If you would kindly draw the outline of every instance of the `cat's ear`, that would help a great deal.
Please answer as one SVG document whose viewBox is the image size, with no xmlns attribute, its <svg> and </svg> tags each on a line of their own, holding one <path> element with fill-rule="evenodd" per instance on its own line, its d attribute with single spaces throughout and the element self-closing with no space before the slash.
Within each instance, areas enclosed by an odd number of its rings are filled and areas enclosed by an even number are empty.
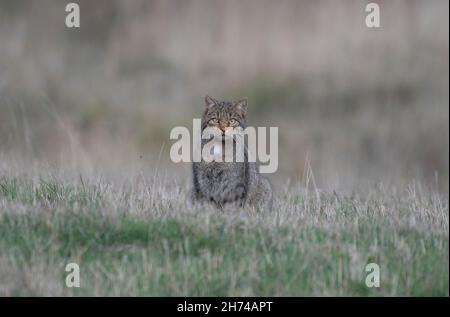
<svg viewBox="0 0 450 317">
<path fill-rule="evenodd" d="M 248 99 L 246 98 L 244 98 L 235 103 L 235 107 L 238 112 L 239 112 L 244 116 L 246 116 L 247 112 L 248 104 Z"/>
<path fill-rule="evenodd" d="M 206 95 L 205 98 L 205 102 L 206 110 L 210 109 L 212 106 L 217 105 L 218 101 L 213 98 L 209 97 L 211 96 Z"/>
</svg>

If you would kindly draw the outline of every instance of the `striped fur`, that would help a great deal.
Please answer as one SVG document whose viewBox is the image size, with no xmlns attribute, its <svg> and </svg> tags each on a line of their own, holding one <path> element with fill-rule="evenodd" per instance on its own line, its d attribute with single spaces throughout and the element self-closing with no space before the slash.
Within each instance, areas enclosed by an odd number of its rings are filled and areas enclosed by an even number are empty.
<svg viewBox="0 0 450 317">
<path fill-rule="evenodd" d="M 256 163 L 248 161 L 247 151 L 243 154 L 245 158 L 244 162 L 209 162 L 202 161 L 193 163 L 193 181 L 192 198 L 193 202 L 209 203 L 219 208 L 233 204 L 240 207 L 249 206 L 254 207 L 260 210 L 270 210 L 272 205 L 272 190 L 270 182 L 264 177 L 258 173 Z M 228 127 L 246 127 L 247 105 L 247 100 L 245 99 L 235 102 L 220 102 L 206 95 L 205 101 L 206 107 L 202 120 L 202 130 L 208 127 L 216 127 L 224 131 Z M 208 141 L 202 139 L 202 146 Z"/>
</svg>

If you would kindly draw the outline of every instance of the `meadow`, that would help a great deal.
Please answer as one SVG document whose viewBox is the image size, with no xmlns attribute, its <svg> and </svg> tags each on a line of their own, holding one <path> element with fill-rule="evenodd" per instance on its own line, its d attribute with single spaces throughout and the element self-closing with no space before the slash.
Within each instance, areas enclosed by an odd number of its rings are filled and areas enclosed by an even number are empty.
<svg viewBox="0 0 450 317">
<path fill-rule="evenodd" d="M 58 176 L 52 173 L 40 177 L 2 176 L 0 182 L 0 295 L 5 296 L 304 296 L 449 296 L 449 216 L 448 199 L 413 184 L 404 189 L 375 188 L 364 197 L 356 195 L 347 196 L 332 192 L 323 192 L 311 185 L 312 175 L 307 176 L 303 183 L 285 185 L 277 190 L 274 210 L 268 214 L 242 210 L 219 211 L 213 208 L 200 208 L 186 204 L 188 185 L 157 173 L 152 177 L 136 176 L 132 181 L 96 179 L 87 180 L 80 177 Z M 80 266 L 80 288 L 66 288 L 64 267 L 73 261 Z M 372 262 L 380 265 L 380 288 L 367 288 L 365 266 Z"/>
</svg>

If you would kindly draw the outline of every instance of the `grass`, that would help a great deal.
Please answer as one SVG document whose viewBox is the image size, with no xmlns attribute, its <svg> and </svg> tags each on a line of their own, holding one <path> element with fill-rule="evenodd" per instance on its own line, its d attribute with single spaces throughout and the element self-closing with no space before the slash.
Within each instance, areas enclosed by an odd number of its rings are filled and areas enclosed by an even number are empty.
<svg viewBox="0 0 450 317">
<path fill-rule="evenodd" d="M 267 214 L 238 210 L 220 212 L 211 208 L 191 207 L 186 204 L 187 186 L 165 178 L 146 179 L 139 176 L 134 182 L 97 180 L 77 180 L 53 176 L 41 178 L 2 176 L 0 183 L 0 295 L 65 296 L 123 295 L 152 296 L 290 296 L 449 296 L 449 256 L 448 201 L 437 194 L 429 193 L 414 185 L 403 192 L 378 188 L 364 197 L 352 197 L 312 190 L 302 185 L 279 187 L 273 213 Z M 65 264 L 75 261 L 80 267 L 81 288 L 65 288 Z M 379 263 L 381 275 L 379 288 L 365 287 L 365 265 L 371 262 Z"/>
</svg>

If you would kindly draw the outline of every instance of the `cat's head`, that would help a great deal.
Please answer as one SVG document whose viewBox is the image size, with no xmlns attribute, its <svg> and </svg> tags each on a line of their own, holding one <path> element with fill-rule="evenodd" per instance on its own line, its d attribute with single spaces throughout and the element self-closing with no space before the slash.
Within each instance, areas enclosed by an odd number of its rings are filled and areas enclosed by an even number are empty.
<svg viewBox="0 0 450 317">
<path fill-rule="evenodd" d="M 242 127 L 244 130 L 246 126 L 247 108 L 248 100 L 245 98 L 235 102 L 221 101 L 216 100 L 206 95 L 205 100 L 205 109 L 202 120 L 202 129 L 209 127 L 216 127 L 220 129 L 224 133 L 225 129 L 230 127 L 233 128 Z"/>
</svg>

